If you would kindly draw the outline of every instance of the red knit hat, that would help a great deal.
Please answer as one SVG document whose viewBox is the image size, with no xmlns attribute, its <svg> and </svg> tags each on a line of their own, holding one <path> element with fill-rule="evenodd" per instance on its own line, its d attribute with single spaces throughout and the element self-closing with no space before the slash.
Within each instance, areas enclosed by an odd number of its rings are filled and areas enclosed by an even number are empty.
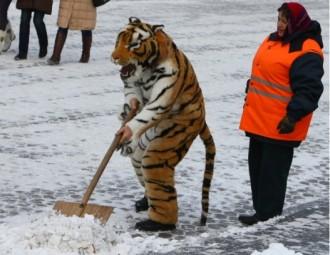
<svg viewBox="0 0 330 255">
<path fill-rule="evenodd" d="M 288 21 L 288 34 L 292 34 L 298 31 L 303 31 L 307 29 L 311 22 L 311 20 L 305 8 L 300 3 L 294 2 L 288 2 L 281 5 L 287 5 L 287 9 L 288 7 L 290 13 Z"/>
</svg>

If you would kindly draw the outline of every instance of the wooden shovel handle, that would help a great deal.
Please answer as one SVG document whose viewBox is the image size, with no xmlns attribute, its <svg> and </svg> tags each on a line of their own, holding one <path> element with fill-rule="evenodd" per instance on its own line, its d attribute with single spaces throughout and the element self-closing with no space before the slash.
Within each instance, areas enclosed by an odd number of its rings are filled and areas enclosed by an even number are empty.
<svg viewBox="0 0 330 255">
<path fill-rule="evenodd" d="M 86 206 L 89 200 L 91 195 L 95 188 L 99 180 L 109 161 L 112 155 L 117 148 L 118 147 L 121 136 L 116 134 L 114 139 L 112 143 L 106 153 L 97 170 L 83 197 L 82 201 L 80 205 L 82 208 Z M 137 110 L 131 110 L 128 114 L 122 125 L 122 127 L 136 115 Z M 83 215 L 83 210 L 82 213 Z"/>
</svg>

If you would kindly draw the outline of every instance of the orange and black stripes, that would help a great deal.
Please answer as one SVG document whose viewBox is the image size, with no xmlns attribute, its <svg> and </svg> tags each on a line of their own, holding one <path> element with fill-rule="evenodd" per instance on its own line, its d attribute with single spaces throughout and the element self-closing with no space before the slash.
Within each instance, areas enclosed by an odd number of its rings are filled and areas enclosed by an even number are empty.
<svg viewBox="0 0 330 255">
<path fill-rule="evenodd" d="M 206 223 L 209 206 L 209 193 L 211 182 L 213 175 L 214 165 L 214 161 L 216 150 L 216 148 L 212 137 L 209 129 L 206 123 L 204 123 L 204 127 L 201 132 L 200 136 L 206 148 L 206 154 L 205 159 L 206 157 L 205 169 L 203 181 L 202 194 L 202 206 L 201 225 L 205 225 Z"/>
<path fill-rule="evenodd" d="M 209 193 L 214 168 L 215 146 L 212 136 L 205 120 L 205 108 L 203 95 L 193 68 L 189 60 L 166 33 L 158 29 L 162 26 L 152 26 L 142 22 L 136 18 L 131 18 L 125 30 L 119 34 L 113 56 L 117 63 L 127 67 L 134 65 L 137 71 L 130 76 L 122 77 L 124 84 L 126 103 L 134 96 L 141 104 L 142 110 L 126 125 L 132 129 L 133 137 L 129 144 L 133 144 L 133 139 L 138 139 L 137 146 L 131 157 L 133 166 L 141 183 L 145 188 L 149 204 L 149 219 L 165 224 L 175 224 L 177 220 L 177 196 L 175 186 L 175 168 L 184 157 L 188 151 L 196 137 L 200 136 L 205 146 L 206 154 L 202 191 L 202 214 L 200 222 L 204 226 L 206 222 L 209 204 Z"/>
</svg>

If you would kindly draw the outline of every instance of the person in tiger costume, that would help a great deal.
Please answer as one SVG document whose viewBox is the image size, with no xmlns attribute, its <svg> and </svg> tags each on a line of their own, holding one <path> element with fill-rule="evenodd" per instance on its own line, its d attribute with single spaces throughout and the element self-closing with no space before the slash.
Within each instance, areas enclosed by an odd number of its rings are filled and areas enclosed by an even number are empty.
<svg viewBox="0 0 330 255">
<path fill-rule="evenodd" d="M 145 188 L 145 197 L 136 202 L 136 211 L 148 210 L 149 219 L 136 223 L 135 228 L 139 230 L 149 231 L 168 230 L 175 229 L 178 217 L 177 197 L 174 178 L 176 165 L 182 160 L 196 137 L 200 136 L 206 148 L 206 163 L 203 182 L 202 197 L 202 209 L 201 224 L 205 225 L 207 219 L 209 190 L 213 173 L 215 152 L 215 145 L 211 134 L 205 120 L 205 112 L 204 99 L 192 66 L 186 56 L 177 47 L 170 37 L 162 29 L 164 25 L 152 25 L 141 22 L 138 18 L 131 17 L 127 26 L 119 33 L 112 56 L 112 61 L 121 66 L 120 74 L 124 84 L 125 102 L 120 117 L 125 118 L 129 110 L 138 110 L 137 115 L 118 131 L 116 135 L 121 135 L 121 154 L 130 156 L 134 168 L 141 183 Z"/>
</svg>

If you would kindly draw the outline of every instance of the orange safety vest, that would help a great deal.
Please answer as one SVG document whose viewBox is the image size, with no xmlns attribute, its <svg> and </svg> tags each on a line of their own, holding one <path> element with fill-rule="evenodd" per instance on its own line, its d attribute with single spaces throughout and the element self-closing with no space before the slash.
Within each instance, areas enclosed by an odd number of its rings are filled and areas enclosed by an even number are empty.
<svg viewBox="0 0 330 255">
<path fill-rule="evenodd" d="M 283 45 L 281 41 L 272 41 L 266 38 L 259 48 L 253 61 L 252 73 L 250 79 L 248 92 L 244 106 L 240 124 L 240 129 L 250 133 L 273 139 L 289 141 L 303 141 L 306 137 L 312 116 L 312 112 L 297 122 L 293 132 L 288 134 L 279 134 L 277 128 L 278 124 L 287 112 L 287 106 L 293 95 L 290 84 L 289 72 L 293 62 L 299 57 L 309 52 L 316 53 L 323 57 L 322 51 L 318 44 L 315 40 L 308 39 L 304 42 L 301 50 L 289 53 L 289 43 Z"/>
</svg>

